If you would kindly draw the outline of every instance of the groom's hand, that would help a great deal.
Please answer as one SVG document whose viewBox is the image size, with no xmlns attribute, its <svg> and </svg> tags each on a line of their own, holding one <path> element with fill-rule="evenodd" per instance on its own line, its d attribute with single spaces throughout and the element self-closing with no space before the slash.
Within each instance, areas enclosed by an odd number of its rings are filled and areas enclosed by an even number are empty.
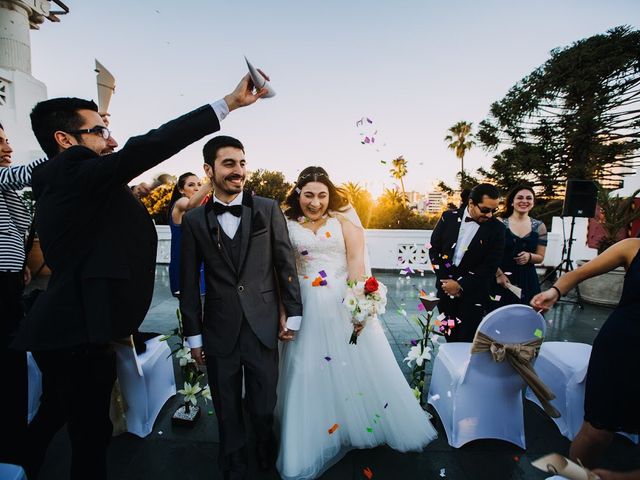
<svg viewBox="0 0 640 480">
<path fill-rule="evenodd" d="M 198 347 L 196 348 L 191 348 L 191 357 L 195 360 L 197 365 L 204 365 L 205 363 L 205 355 L 202 347 Z"/>
<path fill-rule="evenodd" d="M 286 325 L 287 319 L 286 313 L 280 313 L 279 324 L 279 330 L 278 337 L 280 341 L 287 342 L 294 340 L 295 336 L 295 331 L 288 329 Z"/>
</svg>

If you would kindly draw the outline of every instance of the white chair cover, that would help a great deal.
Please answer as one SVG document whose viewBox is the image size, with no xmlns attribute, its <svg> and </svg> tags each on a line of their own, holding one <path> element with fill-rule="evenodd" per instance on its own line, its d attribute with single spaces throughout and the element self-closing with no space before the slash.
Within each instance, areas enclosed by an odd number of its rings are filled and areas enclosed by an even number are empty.
<svg viewBox="0 0 640 480">
<path fill-rule="evenodd" d="M 561 434 L 570 440 L 574 439 L 583 423 L 584 415 L 585 380 L 592 347 L 587 344 L 571 342 L 543 342 L 536 363 L 536 371 L 541 379 L 556 395 L 556 399 L 551 401 L 552 405 L 561 412 L 561 417 L 553 419 L 559 429 Z M 617 432 L 638 445 L 640 435 Z M 540 406 L 540 402 L 531 390 L 527 387 L 526 398 Z"/>
<path fill-rule="evenodd" d="M 543 342 L 536 363 L 536 371 L 544 383 L 555 393 L 556 398 L 550 402 L 562 415 L 558 418 L 553 419 L 559 429 L 561 434 L 570 440 L 574 439 L 583 422 L 584 412 L 585 378 L 592 347 L 587 344 L 571 342 Z M 525 397 L 540 406 L 540 402 L 528 387 Z"/>
<path fill-rule="evenodd" d="M 504 440 L 525 448 L 522 389 L 526 383 L 507 361 L 496 363 L 488 351 L 471 355 L 471 343 L 448 343 L 440 347 L 434 363 L 428 401 L 434 407 L 441 419 L 450 445 L 457 448 L 473 440 L 490 438 Z M 546 326 L 543 317 L 530 307 L 522 305 L 508 305 L 495 310 L 485 317 L 477 329 L 502 344 L 522 343 L 544 337 Z"/>
<path fill-rule="evenodd" d="M 17 465 L 2 463 L 0 463 L 0 479 L 5 480 L 27 480 L 27 477 L 22 467 Z"/>
<path fill-rule="evenodd" d="M 145 437 L 152 432 L 154 423 L 161 409 L 167 400 L 176 393 L 176 388 L 171 351 L 166 341 L 159 341 L 160 337 L 155 337 L 146 342 L 147 349 L 144 353 L 137 355 L 133 345 L 115 343 L 118 376 L 121 392 L 129 409 L 125 411 L 127 431 L 141 437 Z"/>
<path fill-rule="evenodd" d="M 40 399 L 42 392 L 42 375 L 31 353 L 32 352 L 27 352 L 28 391 L 28 422 L 30 423 L 39 409 L 40 403 Z"/>
</svg>

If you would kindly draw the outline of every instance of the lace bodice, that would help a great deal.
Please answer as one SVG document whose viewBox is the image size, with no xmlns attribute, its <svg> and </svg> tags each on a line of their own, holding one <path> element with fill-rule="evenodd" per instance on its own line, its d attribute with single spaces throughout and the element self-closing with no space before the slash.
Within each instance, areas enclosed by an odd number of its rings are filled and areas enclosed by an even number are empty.
<svg viewBox="0 0 640 480">
<path fill-rule="evenodd" d="M 295 252 L 298 274 L 302 276 L 315 277 L 321 272 L 333 277 L 347 277 L 346 250 L 340 222 L 336 217 L 327 218 L 326 223 L 315 233 L 311 230 L 302 226 L 298 222 L 289 220 L 288 226 L 291 242 Z"/>
</svg>

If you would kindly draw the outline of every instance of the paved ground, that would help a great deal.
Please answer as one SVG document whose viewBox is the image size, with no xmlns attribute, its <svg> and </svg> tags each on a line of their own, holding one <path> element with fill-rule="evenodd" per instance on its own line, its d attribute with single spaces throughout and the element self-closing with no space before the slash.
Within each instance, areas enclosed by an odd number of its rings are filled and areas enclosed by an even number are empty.
<svg viewBox="0 0 640 480">
<path fill-rule="evenodd" d="M 459 449 L 451 449 L 438 419 L 433 419 L 440 436 L 421 453 L 402 454 L 385 447 L 369 450 L 357 450 L 350 453 L 321 477 L 325 480 L 364 479 L 363 468 L 371 468 L 374 479 L 432 479 L 475 480 L 542 479 L 548 476 L 529 465 L 531 461 L 549 452 L 568 454 L 569 441 L 560 435 L 554 423 L 538 408 L 526 401 L 525 413 L 526 451 L 506 442 L 485 440 L 473 442 Z M 110 479 L 162 480 L 166 479 L 199 480 L 222 478 L 216 468 L 218 441 L 216 421 L 209 407 L 204 406 L 204 415 L 193 429 L 173 427 L 169 419 L 179 403 L 175 397 L 166 404 L 157 421 L 153 433 L 143 440 L 127 433 L 114 438 L 109 449 Z M 399 363 L 405 356 L 411 340 L 419 335 L 418 329 L 408 318 L 417 312 L 417 292 L 421 289 L 433 291 L 435 277 L 431 275 L 406 277 L 380 272 L 379 277 L 389 289 L 387 312 L 382 318 L 385 332 Z M 550 322 L 547 339 L 591 343 L 611 309 L 586 305 L 582 310 L 571 304 L 562 304 L 546 317 Z M 151 309 L 142 327 L 143 331 L 167 332 L 175 328 L 177 301 L 169 295 L 167 267 L 159 265 L 156 275 L 156 288 Z M 50 480 L 68 478 L 69 450 L 66 432 L 62 430 L 51 445 L 41 480 Z M 620 469 L 640 468 L 640 448 L 623 437 L 617 437 L 602 465 Z M 277 473 L 260 474 L 252 462 L 250 479 L 278 479 Z M 405 374 L 409 370 L 402 363 Z M 400 313 L 403 308 L 407 315 Z"/>
</svg>

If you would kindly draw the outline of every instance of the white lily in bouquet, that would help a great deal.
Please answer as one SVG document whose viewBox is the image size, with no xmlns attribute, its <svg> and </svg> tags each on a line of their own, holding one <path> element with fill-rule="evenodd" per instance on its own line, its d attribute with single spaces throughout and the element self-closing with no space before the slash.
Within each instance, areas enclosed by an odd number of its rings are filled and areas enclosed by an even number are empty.
<svg viewBox="0 0 640 480">
<path fill-rule="evenodd" d="M 351 281 L 347 282 L 348 287 L 343 300 L 343 304 L 351 316 L 354 327 L 349 342 L 351 344 L 357 344 L 358 333 L 365 325 L 368 319 L 376 315 L 385 313 L 387 300 L 387 288 L 373 276 L 372 276 L 360 281 Z"/>
</svg>

